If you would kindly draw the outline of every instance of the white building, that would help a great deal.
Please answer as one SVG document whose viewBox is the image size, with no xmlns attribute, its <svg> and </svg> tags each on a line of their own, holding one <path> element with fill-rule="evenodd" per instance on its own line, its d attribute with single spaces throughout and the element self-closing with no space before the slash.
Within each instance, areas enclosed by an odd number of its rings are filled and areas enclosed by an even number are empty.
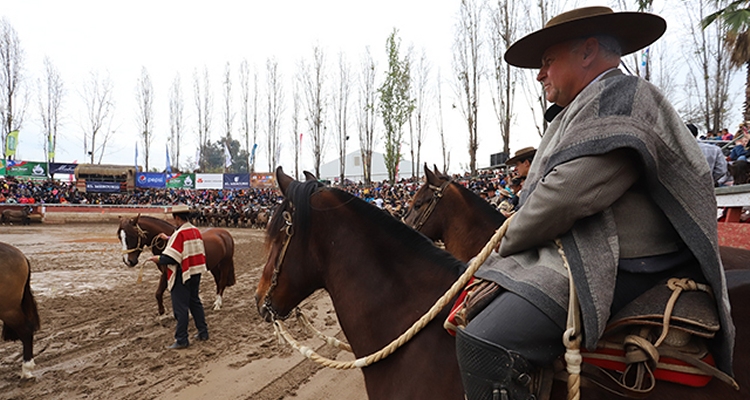
<svg viewBox="0 0 750 400">
<path fill-rule="evenodd" d="M 364 181 L 363 165 L 360 149 L 346 155 L 345 174 L 345 178 L 355 182 Z M 388 180 L 388 173 L 385 164 L 384 156 L 382 153 L 372 152 L 372 171 L 371 178 L 373 182 L 378 182 Z M 336 159 L 320 166 L 320 174 L 319 179 L 328 180 L 334 182 L 338 181 L 340 174 L 340 164 L 339 159 Z M 412 170 L 411 161 L 407 160 L 403 160 L 399 163 L 398 174 L 398 179 L 405 178 L 410 178 L 412 175 Z"/>
</svg>

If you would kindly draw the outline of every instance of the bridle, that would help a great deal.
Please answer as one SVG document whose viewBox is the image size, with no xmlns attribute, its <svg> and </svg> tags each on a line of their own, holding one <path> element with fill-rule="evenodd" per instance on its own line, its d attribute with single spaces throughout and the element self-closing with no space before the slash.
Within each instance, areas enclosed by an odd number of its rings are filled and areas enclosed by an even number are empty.
<svg viewBox="0 0 750 400">
<path fill-rule="evenodd" d="M 266 292 L 263 306 L 269 313 L 274 321 L 278 319 L 283 320 L 287 319 L 294 310 L 283 316 L 279 315 L 277 311 L 273 307 L 271 303 L 271 295 L 278 283 L 278 279 L 281 269 L 282 264 L 284 259 L 293 234 L 293 221 L 292 214 L 289 210 L 285 210 L 281 213 L 285 223 L 280 230 L 282 232 L 286 235 L 281 249 L 275 260 L 274 268 L 270 286 Z M 290 207 L 293 212 L 293 206 L 291 202 L 289 202 Z"/>
<path fill-rule="evenodd" d="M 158 240 L 158 235 L 155 235 L 150 244 L 146 246 L 143 241 L 147 238 L 147 231 L 143 230 L 138 223 L 133 224 L 137 234 L 137 244 L 134 248 L 125 250 L 121 250 L 121 254 L 129 254 L 138 251 L 143 251 L 154 247 L 161 248 L 155 245 Z M 123 227 L 121 230 L 125 230 Z"/>
<path fill-rule="evenodd" d="M 413 228 L 414 230 L 419 231 L 423 226 L 426 222 L 435 208 L 439 200 L 442 198 L 444 191 L 452 181 L 450 178 L 443 183 L 439 187 L 428 183 L 428 188 L 433 190 L 433 195 L 424 213 L 422 213 Z"/>
</svg>

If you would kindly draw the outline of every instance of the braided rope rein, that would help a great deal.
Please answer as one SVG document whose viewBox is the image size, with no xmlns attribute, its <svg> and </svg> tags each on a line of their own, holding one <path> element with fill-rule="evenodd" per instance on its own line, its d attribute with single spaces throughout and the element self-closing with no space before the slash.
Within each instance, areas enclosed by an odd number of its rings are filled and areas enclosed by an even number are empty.
<svg viewBox="0 0 750 400">
<path fill-rule="evenodd" d="M 274 320 L 274 328 L 277 336 L 284 339 L 295 349 L 309 359 L 328 368 L 341 369 L 350 369 L 366 367 L 389 356 L 413 337 L 439 314 L 446 305 L 463 289 L 474 274 L 489 256 L 493 250 L 500 242 L 508 228 L 509 222 L 513 217 L 509 217 L 497 230 L 477 256 L 472 260 L 466 270 L 443 296 L 439 298 L 429 311 L 413 324 L 407 331 L 380 350 L 367 356 L 346 362 L 334 360 L 321 356 L 312 349 L 297 342 L 287 330 L 281 320 Z"/>
</svg>

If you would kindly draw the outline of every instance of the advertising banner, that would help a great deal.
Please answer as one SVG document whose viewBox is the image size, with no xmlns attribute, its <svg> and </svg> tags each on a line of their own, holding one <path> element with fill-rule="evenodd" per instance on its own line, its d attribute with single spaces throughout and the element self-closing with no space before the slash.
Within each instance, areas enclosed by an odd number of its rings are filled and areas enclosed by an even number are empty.
<svg viewBox="0 0 750 400">
<path fill-rule="evenodd" d="M 116 193 L 120 192 L 120 182 L 106 182 L 86 181 L 86 192 L 112 193 Z"/>
<path fill-rule="evenodd" d="M 167 179 L 166 186 L 167 188 L 184 189 L 195 189 L 195 174 L 175 174 Z"/>
<path fill-rule="evenodd" d="M 254 188 L 275 188 L 275 183 L 274 178 L 272 173 L 253 173 L 251 177 L 251 186 Z"/>
<path fill-rule="evenodd" d="M 19 161 L 10 160 L 6 169 L 7 175 L 12 176 L 27 177 L 45 179 L 47 178 L 47 167 L 46 162 L 41 162 Z"/>
<path fill-rule="evenodd" d="M 166 188 L 166 177 L 164 173 L 145 172 L 147 173 L 136 173 L 136 187 L 149 188 Z"/>
<path fill-rule="evenodd" d="M 49 171 L 50 175 L 57 174 L 64 174 L 73 175 L 75 171 L 77 164 L 73 163 L 49 163 Z"/>
<path fill-rule="evenodd" d="M 195 189 L 223 189 L 223 178 L 222 174 L 197 173 L 195 176 Z"/>
<path fill-rule="evenodd" d="M 234 174 L 223 174 L 223 189 L 248 189 L 250 186 L 250 174 L 246 173 L 241 173 L 237 174 L 233 173 Z"/>
</svg>

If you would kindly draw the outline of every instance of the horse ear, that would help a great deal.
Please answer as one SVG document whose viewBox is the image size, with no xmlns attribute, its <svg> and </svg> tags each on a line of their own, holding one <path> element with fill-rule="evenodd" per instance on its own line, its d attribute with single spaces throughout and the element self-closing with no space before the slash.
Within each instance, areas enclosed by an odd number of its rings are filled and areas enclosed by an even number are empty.
<svg viewBox="0 0 750 400">
<path fill-rule="evenodd" d="M 294 179 L 284 173 L 282 167 L 278 166 L 275 173 L 276 177 L 276 180 L 278 184 L 280 189 L 286 198 L 287 195 L 287 190 L 289 186 Z"/>
<path fill-rule="evenodd" d="M 431 174 L 431 172 L 428 167 L 425 161 L 424 166 L 425 177 L 426 179 L 426 177 L 430 172 Z"/>
<path fill-rule="evenodd" d="M 318 180 L 316 176 L 310 172 L 308 171 L 303 171 L 306 181 L 316 181 Z"/>
<path fill-rule="evenodd" d="M 441 173 L 441 172 L 435 163 L 434 165 L 433 163 L 433 170 L 435 174 L 436 175 L 440 175 Z"/>
<path fill-rule="evenodd" d="M 133 223 L 136 224 L 138 223 L 139 218 L 141 214 L 139 212 L 133 219 Z"/>
<path fill-rule="evenodd" d="M 441 186 L 441 184 L 440 180 L 437 175 L 433 172 L 428 169 L 430 168 L 425 168 L 425 175 L 427 183 L 434 186 Z"/>
</svg>

